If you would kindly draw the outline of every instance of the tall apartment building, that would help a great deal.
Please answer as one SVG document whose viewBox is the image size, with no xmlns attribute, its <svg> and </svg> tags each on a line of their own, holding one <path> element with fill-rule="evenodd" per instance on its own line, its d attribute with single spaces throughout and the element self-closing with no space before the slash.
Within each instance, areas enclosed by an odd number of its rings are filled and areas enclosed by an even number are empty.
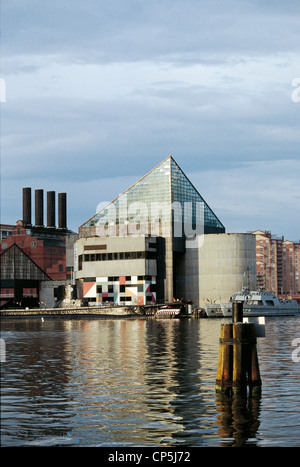
<svg viewBox="0 0 300 467">
<path fill-rule="evenodd" d="M 272 290 L 279 295 L 289 295 L 295 297 L 300 294 L 300 242 L 293 242 L 288 240 L 284 240 L 284 236 L 278 237 L 272 235 L 270 231 L 257 231 L 252 232 L 256 237 L 256 256 L 257 278 L 257 287 L 261 289 Z"/>
</svg>

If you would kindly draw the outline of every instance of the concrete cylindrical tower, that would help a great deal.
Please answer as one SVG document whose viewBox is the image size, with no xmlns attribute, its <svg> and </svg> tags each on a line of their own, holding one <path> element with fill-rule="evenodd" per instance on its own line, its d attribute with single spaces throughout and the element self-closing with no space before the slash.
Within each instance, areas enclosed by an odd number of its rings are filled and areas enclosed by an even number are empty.
<svg viewBox="0 0 300 467">
<path fill-rule="evenodd" d="M 241 291 L 245 287 L 256 288 L 256 240 L 254 235 L 250 234 L 232 233 L 234 234 L 211 234 L 205 235 L 203 245 L 198 250 L 199 278 L 199 292 L 201 304 L 207 303 L 207 299 L 216 303 L 227 302 L 234 293 Z"/>
</svg>

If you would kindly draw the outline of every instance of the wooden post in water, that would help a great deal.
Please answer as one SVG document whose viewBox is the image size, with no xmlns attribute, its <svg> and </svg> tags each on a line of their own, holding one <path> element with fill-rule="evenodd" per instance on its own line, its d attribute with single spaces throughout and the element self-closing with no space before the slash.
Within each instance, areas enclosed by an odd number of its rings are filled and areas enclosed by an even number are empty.
<svg viewBox="0 0 300 467">
<path fill-rule="evenodd" d="M 238 301 L 234 301 L 232 304 L 232 321 L 234 324 L 239 322 L 242 323 L 243 321 L 243 302 Z"/>
<path fill-rule="evenodd" d="M 232 389 L 232 393 L 245 393 L 247 390 L 247 373 L 248 367 L 247 363 L 248 352 L 249 350 L 246 343 L 247 329 L 247 324 L 239 323 L 233 324 L 233 366 Z"/>
<path fill-rule="evenodd" d="M 222 324 L 221 327 L 221 333 L 219 355 L 219 360 L 217 373 L 216 390 L 231 395 L 232 377 L 232 347 L 231 343 L 232 339 L 232 324 Z"/>
<path fill-rule="evenodd" d="M 243 303 L 233 302 L 233 323 L 221 325 L 219 356 L 216 383 L 216 391 L 229 395 L 236 394 L 246 394 L 248 385 L 251 394 L 259 394 L 261 390 L 261 384 L 258 360 L 257 355 L 255 329 L 253 323 L 243 323 Z"/>
<path fill-rule="evenodd" d="M 260 376 L 259 364 L 257 352 L 256 339 L 254 325 L 249 325 L 249 336 L 251 340 L 250 356 L 249 369 L 248 379 L 249 383 L 250 393 L 254 395 L 261 395 L 261 390 L 262 384 Z"/>
</svg>

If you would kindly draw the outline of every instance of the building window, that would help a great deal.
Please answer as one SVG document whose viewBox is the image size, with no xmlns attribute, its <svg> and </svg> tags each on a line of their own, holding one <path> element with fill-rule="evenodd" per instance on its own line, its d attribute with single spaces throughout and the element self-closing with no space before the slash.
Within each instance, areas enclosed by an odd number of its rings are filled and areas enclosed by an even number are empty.
<svg viewBox="0 0 300 467">
<path fill-rule="evenodd" d="M 147 259 L 156 259 L 156 252 L 144 251 L 129 251 L 131 252 L 108 253 L 88 254 L 84 254 L 83 257 L 85 262 L 94 261 L 101 261 L 124 260 Z"/>
<path fill-rule="evenodd" d="M 131 297 L 120 297 L 120 302 L 131 302 L 132 301 Z"/>
</svg>

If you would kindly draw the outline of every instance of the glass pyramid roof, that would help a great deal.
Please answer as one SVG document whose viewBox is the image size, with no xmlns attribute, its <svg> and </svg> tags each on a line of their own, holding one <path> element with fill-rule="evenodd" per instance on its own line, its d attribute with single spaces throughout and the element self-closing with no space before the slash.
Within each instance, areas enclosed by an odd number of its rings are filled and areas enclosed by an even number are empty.
<svg viewBox="0 0 300 467">
<path fill-rule="evenodd" d="M 194 226 L 196 222 L 196 205 L 202 206 L 205 227 L 209 227 L 224 230 L 224 226 L 219 220 L 180 168 L 173 158 L 171 155 L 120 195 L 86 222 L 80 227 L 89 227 L 110 224 L 134 224 L 138 222 L 149 222 L 153 223 L 157 222 L 163 218 L 163 221 L 168 222 L 172 219 L 178 222 L 187 222 Z M 173 208 L 179 206 L 179 210 Z"/>
</svg>

